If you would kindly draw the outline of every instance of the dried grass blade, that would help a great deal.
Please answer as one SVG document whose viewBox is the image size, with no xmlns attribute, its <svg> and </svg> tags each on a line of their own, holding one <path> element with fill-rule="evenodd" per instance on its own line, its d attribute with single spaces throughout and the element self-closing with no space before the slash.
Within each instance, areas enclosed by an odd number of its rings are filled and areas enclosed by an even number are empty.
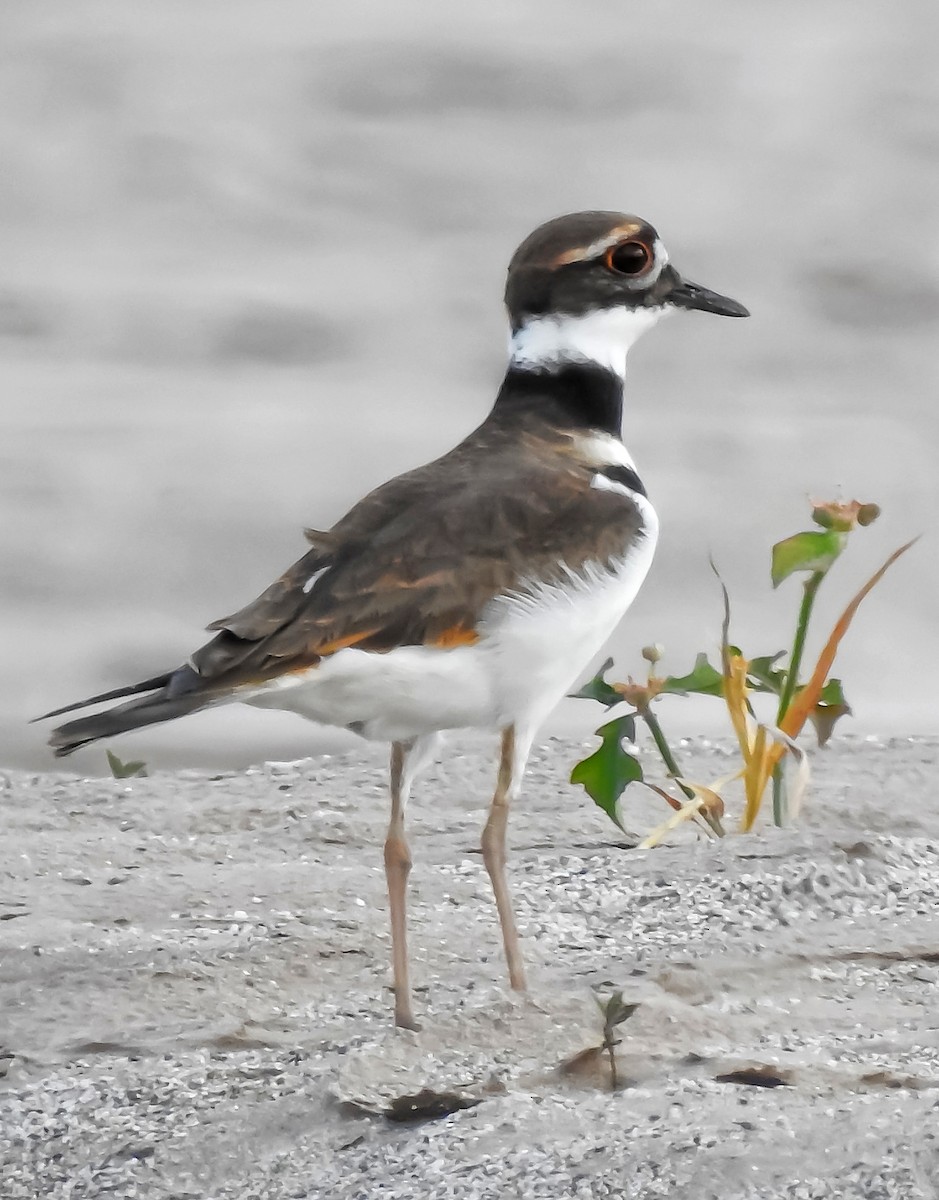
<svg viewBox="0 0 939 1200">
<path fill-rule="evenodd" d="M 768 775 L 765 769 L 767 757 L 766 725 L 759 724 L 754 734 L 752 746 L 746 757 L 746 763 L 743 775 L 745 788 L 745 807 L 741 822 L 742 832 L 750 832 L 759 813 Z"/>
<path fill-rule="evenodd" d="M 719 790 L 730 782 L 740 777 L 742 772 L 738 770 L 722 777 L 710 786 L 701 785 L 679 777 L 675 777 L 677 783 L 693 792 L 696 799 L 682 803 L 652 785 L 647 785 L 665 797 L 672 807 L 676 809 L 675 814 L 653 830 L 637 847 L 641 849 L 653 848 L 669 832 L 680 824 L 689 820 L 698 819 L 700 825 L 711 837 L 718 837 L 717 833 L 702 817 L 703 810 L 712 809 L 718 820 L 724 813 L 724 803 Z"/>
<path fill-rule="evenodd" d="M 641 782 L 648 788 L 660 796 L 673 810 L 678 811 L 683 807 L 683 802 L 674 797 L 663 788 L 644 779 Z"/>
<path fill-rule="evenodd" d="M 749 707 L 747 697 L 747 676 L 748 662 L 742 655 L 731 655 L 728 650 L 725 654 L 724 694 L 725 702 L 744 762 L 749 764 L 751 754 L 752 740 L 750 729 Z"/>
<path fill-rule="evenodd" d="M 810 762 L 808 754 L 791 738 L 781 730 L 775 727 L 767 727 L 769 732 L 777 742 L 781 741 L 796 760 L 798 764 L 795 777 L 790 787 L 787 783 L 787 801 L 789 813 L 793 820 L 797 818 L 801 810 L 808 788 L 810 780 Z"/>
<path fill-rule="evenodd" d="M 683 804 L 680 809 L 652 831 L 638 844 L 637 849 L 650 849 L 655 847 L 663 837 L 681 824 L 697 817 L 706 806 L 707 802 L 702 796 L 696 796 L 696 798 Z"/>
</svg>

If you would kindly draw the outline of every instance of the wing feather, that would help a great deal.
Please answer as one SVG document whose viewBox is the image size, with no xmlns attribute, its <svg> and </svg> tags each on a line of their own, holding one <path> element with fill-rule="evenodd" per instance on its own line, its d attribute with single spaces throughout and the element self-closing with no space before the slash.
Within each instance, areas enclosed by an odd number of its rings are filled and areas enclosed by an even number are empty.
<svg viewBox="0 0 939 1200">
<path fill-rule="evenodd" d="M 460 645 L 475 640 L 479 618 L 495 596 L 524 590 L 532 581 L 559 578 L 591 561 L 609 562 L 642 532 L 642 513 L 624 495 L 589 487 L 593 469 L 570 455 L 570 439 L 528 438 L 521 446 L 516 438 L 492 445 L 469 439 L 444 458 L 388 482 L 364 498 L 328 533 L 309 532 L 313 547 L 252 603 L 209 626 L 218 635 L 193 655 L 192 664 L 204 686 L 234 688 L 311 666 L 348 645 L 378 651 L 408 644 Z"/>
</svg>

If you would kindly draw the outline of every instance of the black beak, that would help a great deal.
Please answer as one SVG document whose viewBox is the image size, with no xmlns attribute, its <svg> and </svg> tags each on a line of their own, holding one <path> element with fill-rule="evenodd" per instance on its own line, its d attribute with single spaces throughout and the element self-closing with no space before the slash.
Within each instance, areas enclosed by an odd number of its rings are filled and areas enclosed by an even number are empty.
<svg viewBox="0 0 939 1200">
<path fill-rule="evenodd" d="M 736 301 L 703 287 L 679 278 L 675 287 L 667 294 L 666 302 L 680 308 L 698 310 L 730 317 L 749 317 L 749 311 Z"/>
</svg>

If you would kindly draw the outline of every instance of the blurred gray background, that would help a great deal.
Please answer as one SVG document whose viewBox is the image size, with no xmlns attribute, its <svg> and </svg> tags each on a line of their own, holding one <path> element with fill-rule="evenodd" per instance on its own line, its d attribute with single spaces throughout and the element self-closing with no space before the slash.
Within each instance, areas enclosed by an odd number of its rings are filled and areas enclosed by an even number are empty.
<svg viewBox="0 0 939 1200">
<path fill-rule="evenodd" d="M 820 607 L 826 620 L 896 544 L 921 531 L 927 535 L 869 600 L 852 629 L 839 669 L 856 712 L 854 731 L 937 732 L 937 431 L 939 8 L 930 0 L 891 5 L 851 2 L 591 4 L 520 0 L 488 5 L 272 1 L 6 0 L 0 12 L 0 530 L 2 629 L 0 764 L 51 767 L 36 712 L 177 665 L 200 640 L 203 624 L 250 599 L 303 550 L 302 525 L 327 526 L 371 486 L 448 448 L 485 415 L 504 368 L 503 274 L 510 252 L 536 223 L 566 210 L 593 207 L 633 210 L 657 224 L 680 271 L 749 305 L 750 322 L 677 315 L 632 351 L 625 434 L 663 521 L 661 548 L 649 581 L 613 645 L 621 675 L 639 669 L 642 643 L 660 640 L 676 673 L 718 638 L 721 602 L 706 557 L 713 553 L 735 598 L 735 639 L 752 654 L 785 646 L 800 587 L 768 588 L 768 545 L 808 524 L 807 495 L 879 501 L 883 519 L 859 535 L 827 584 Z M 234 707 L 117 741 L 115 751 L 156 765 L 244 763 L 351 743 L 289 716 Z M 670 701 L 660 716 L 675 732 L 711 731 L 723 717 L 716 704 Z M 601 710 L 569 701 L 553 723 L 591 729 Z M 107 769 L 98 747 L 70 761 L 83 771 Z"/>
</svg>

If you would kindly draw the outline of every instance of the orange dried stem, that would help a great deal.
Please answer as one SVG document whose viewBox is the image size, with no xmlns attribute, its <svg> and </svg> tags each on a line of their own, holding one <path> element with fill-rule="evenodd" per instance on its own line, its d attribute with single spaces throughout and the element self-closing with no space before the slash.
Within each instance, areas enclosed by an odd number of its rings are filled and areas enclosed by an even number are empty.
<svg viewBox="0 0 939 1200">
<path fill-rule="evenodd" d="M 884 575 L 891 565 L 919 539 L 914 538 L 893 552 L 856 594 L 839 617 L 819 657 L 810 680 L 795 698 L 780 722 L 780 728 L 791 737 L 797 736 L 816 705 L 826 682 L 840 643 L 851 623 L 856 612 L 863 600 Z"/>
</svg>

